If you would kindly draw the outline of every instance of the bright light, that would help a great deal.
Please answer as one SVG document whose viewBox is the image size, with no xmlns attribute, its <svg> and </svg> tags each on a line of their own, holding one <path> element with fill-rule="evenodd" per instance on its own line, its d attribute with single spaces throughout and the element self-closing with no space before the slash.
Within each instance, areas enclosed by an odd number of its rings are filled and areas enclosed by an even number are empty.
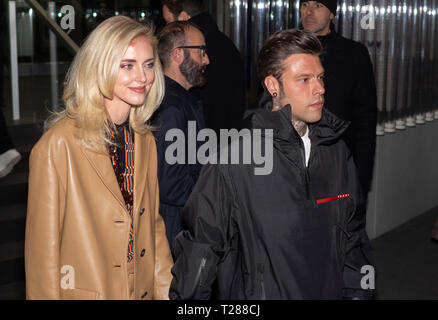
<svg viewBox="0 0 438 320">
<path fill-rule="evenodd" d="M 117 11 L 115 11 L 115 15 L 118 16 L 119 14 L 119 12 Z"/>
<path fill-rule="evenodd" d="M 59 12 L 58 15 L 59 19 L 60 18 L 62 17 L 62 13 Z"/>
<path fill-rule="evenodd" d="M 29 10 L 29 15 L 32 15 L 33 14 L 33 10 L 31 7 Z"/>
<path fill-rule="evenodd" d="M 265 8 L 265 4 L 261 2 L 260 1 L 257 5 L 257 9 L 259 10 L 263 10 Z"/>
<path fill-rule="evenodd" d="M 92 14 L 94 18 L 97 17 L 97 12 L 93 12 L 93 14 Z"/>
<path fill-rule="evenodd" d="M 141 17 L 144 18 L 146 14 L 144 13 L 146 12 L 141 12 Z"/>
</svg>

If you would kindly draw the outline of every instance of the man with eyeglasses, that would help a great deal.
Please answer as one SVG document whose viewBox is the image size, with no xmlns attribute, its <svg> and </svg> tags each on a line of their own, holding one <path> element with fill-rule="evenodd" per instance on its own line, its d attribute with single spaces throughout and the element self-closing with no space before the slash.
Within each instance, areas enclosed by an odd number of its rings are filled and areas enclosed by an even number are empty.
<svg viewBox="0 0 438 320">
<path fill-rule="evenodd" d="M 158 173 L 160 201 L 159 211 L 166 225 L 166 232 L 171 249 L 173 240 L 178 232 L 182 230 L 182 210 L 197 180 L 201 167 L 199 163 L 191 164 L 188 160 L 188 149 L 189 125 L 192 129 L 195 122 L 196 126 L 196 136 L 205 126 L 202 103 L 189 92 L 189 88 L 204 86 L 206 82 L 205 69 L 209 63 L 204 36 L 198 28 L 189 22 L 179 21 L 166 25 L 158 35 L 158 53 L 162 64 L 165 77 L 165 93 L 163 101 L 152 119 L 152 125 L 157 129 L 153 132 L 157 143 L 158 165 Z M 166 141 L 166 134 L 173 129 L 180 129 L 186 138 L 185 153 L 183 163 L 172 163 L 166 157 L 166 151 L 175 141 Z"/>
<path fill-rule="evenodd" d="M 207 49 L 211 62 L 206 71 L 207 73 L 208 82 L 205 86 L 193 88 L 189 91 L 194 95 L 203 101 L 206 126 L 214 130 L 218 135 L 221 129 L 241 128 L 242 124 L 243 113 L 245 108 L 245 91 L 243 63 L 240 53 L 234 44 L 224 33 L 220 31 L 214 19 L 208 12 L 204 0 L 162 0 L 163 18 L 167 23 L 175 21 L 188 21 L 196 25 L 204 34 L 206 41 Z"/>
</svg>

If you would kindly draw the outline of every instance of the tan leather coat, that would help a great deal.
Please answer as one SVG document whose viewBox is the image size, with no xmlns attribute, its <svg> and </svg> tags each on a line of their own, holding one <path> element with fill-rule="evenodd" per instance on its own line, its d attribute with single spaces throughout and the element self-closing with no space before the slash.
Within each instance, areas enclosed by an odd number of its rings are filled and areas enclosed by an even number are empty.
<svg viewBox="0 0 438 320">
<path fill-rule="evenodd" d="M 130 217 L 116 179 L 109 155 L 95 153 L 81 146 L 74 137 L 75 128 L 71 119 L 63 119 L 44 134 L 31 153 L 25 247 L 26 289 L 27 299 L 168 299 L 168 291 L 172 275 L 170 271 L 173 264 L 166 236 L 164 223 L 158 212 L 159 199 L 157 177 L 157 158 L 154 138 L 150 132 L 143 136 L 135 134 L 134 207 L 135 257 L 133 263 L 135 264 L 134 297 L 130 296 L 127 271 L 127 253 L 130 223 Z"/>
</svg>

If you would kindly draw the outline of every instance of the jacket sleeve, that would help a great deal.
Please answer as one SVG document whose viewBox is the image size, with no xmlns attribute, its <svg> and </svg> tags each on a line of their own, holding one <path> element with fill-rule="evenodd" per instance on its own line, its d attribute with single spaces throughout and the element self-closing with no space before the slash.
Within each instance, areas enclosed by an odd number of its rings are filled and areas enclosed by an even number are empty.
<svg viewBox="0 0 438 320">
<path fill-rule="evenodd" d="M 173 266 L 173 262 L 168 243 L 164 222 L 158 210 L 159 206 L 159 193 L 157 191 L 155 201 L 155 259 L 154 282 L 154 294 L 153 299 L 158 300 L 169 300 L 169 288 L 172 277 L 171 272 L 171 267 Z M 156 191 L 158 188 L 158 180 L 157 185 Z"/>
<path fill-rule="evenodd" d="M 171 129 L 179 129 L 185 132 L 187 125 L 187 120 L 183 111 L 178 108 L 168 104 L 164 109 L 160 110 L 154 123 L 157 128 L 153 133 L 156 140 L 158 159 L 158 173 L 161 201 L 166 204 L 180 207 L 184 206 L 198 178 L 199 170 L 194 170 L 194 167 L 199 167 L 199 165 L 179 164 L 169 164 L 166 160 L 166 151 L 169 146 L 175 143 L 174 141 L 165 141 L 166 133 Z M 187 162 L 187 154 L 185 159 Z"/>
<path fill-rule="evenodd" d="M 367 194 L 370 189 L 373 172 L 373 170 L 376 142 L 377 104 L 376 87 L 372 64 L 366 47 L 361 44 L 359 52 L 356 57 L 357 65 L 355 70 L 356 80 L 352 95 L 354 105 L 353 112 L 353 120 L 354 126 L 353 131 L 355 148 L 352 150 L 358 171 L 361 185 L 366 200 Z"/>
<path fill-rule="evenodd" d="M 232 238 L 231 217 L 236 209 L 233 198 L 230 183 L 221 172 L 220 165 L 210 165 L 203 168 L 197 183 L 184 209 L 184 221 L 188 229 L 179 233 L 174 243 L 175 264 L 172 270 L 173 278 L 170 289 L 170 299 L 194 299 L 198 300 L 209 299 L 212 293 L 212 286 L 217 277 L 218 264 L 225 260 L 230 249 L 230 239 Z M 229 270 L 231 274 L 236 270 Z"/>
<path fill-rule="evenodd" d="M 30 157 L 29 189 L 26 224 L 25 247 L 26 295 L 28 299 L 60 299 L 60 271 L 59 260 L 61 212 L 64 206 L 65 190 L 61 182 L 60 176 L 53 160 L 45 149 L 43 153 L 33 150 Z"/>
<path fill-rule="evenodd" d="M 353 209 L 348 218 L 345 232 L 347 237 L 345 249 L 345 258 L 343 276 L 344 282 L 343 297 L 346 299 L 372 299 L 374 295 L 375 275 L 375 267 L 374 256 L 368 236 L 366 232 L 366 212 L 354 162 L 350 154 L 348 161 L 348 170 L 350 189 L 353 196 Z"/>
</svg>

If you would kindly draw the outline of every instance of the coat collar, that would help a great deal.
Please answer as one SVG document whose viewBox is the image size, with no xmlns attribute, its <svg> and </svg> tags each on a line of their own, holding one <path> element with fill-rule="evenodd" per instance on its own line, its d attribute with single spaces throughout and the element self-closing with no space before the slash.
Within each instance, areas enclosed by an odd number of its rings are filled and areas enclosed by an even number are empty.
<svg viewBox="0 0 438 320">
<path fill-rule="evenodd" d="M 254 110 L 250 114 L 248 120 L 250 122 L 249 126 L 252 128 L 267 129 L 269 128 L 274 130 L 274 140 L 283 141 L 288 141 L 294 144 L 299 140 L 299 136 L 295 130 L 291 122 L 292 113 L 290 105 L 286 105 L 278 111 L 274 112 L 270 111 L 271 106 L 268 101 L 263 108 Z M 321 120 L 315 123 L 309 124 L 309 136 L 314 144 L 328 144 L 337 141 L 348 127 L 349 123 L 337 117 L 325 108 L 323 108 Z"/>
<path fill-rule="evenodd" d="M 84 147 L 80 147 L 85 157 L 96 172 L 102 182 L 118 202 L 125 210 L 126 214 L 129 214 L 126 208 L 126 205 L 120 190 L 109 155 L 95 152 Z M 141 199 L 143 195 L 144 190 L 147 179 L 147 160 L 142 157 L 149 152 L 150 139 L 146 139 L 146 138 L 134 132 L 134 140 L 135 141 L 134 152 L 134 212 L 137 212 L 139 203 L 136 199 Z"/>
</svg>

